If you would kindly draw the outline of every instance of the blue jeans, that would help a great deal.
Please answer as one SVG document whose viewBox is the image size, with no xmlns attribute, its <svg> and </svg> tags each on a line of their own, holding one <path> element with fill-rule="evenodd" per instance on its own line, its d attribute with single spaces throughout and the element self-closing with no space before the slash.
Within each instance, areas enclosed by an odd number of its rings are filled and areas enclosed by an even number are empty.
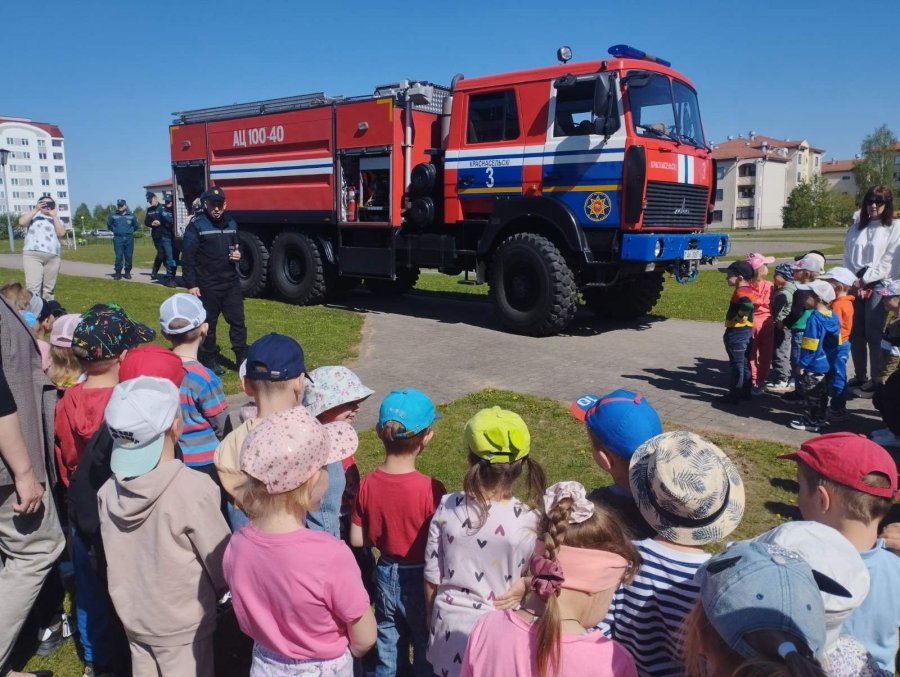
<svg viewBox="0 0 900 677">
<path fill-rule="evenodd" d="M 124 265 L 124 273 L 130 273 L 132 266 L 134 243 L 133 235 L 114 235 L 113 240 L 113 244 L 115 255 L 115 260 L 114 269 L 116 273 L 121 273 Z"/>
<path fill-rule="evenodd" d="M 76 619 L 85 662 L 108 666 L 113 661 L 113 638 L 110 623 L 110 611 L 107 605 L 107 594 L 102 582 L 96 572 L 95 567 L 86 545 L 75 530 L 71 527 L 70 532 L 72 552 L 72 564 L 74 570 Z"/>
<path fill-rule="evenodd" d="M 328 488 L 321 502 L 319 509 L 308 513 L 306 519 L 307 528 L 331 534 L 336 538 L 340 539 L 340 513 L 342 498 L 346 483 L 345 475 L 341 461 L 336 461 L 326 466 L 328 477 Z"/>
<path fill-rule="evenodd" d="M 846 408 L 847 394 L 846 382 L 847 384 L 847 364 L 851 351 L 851 343 L 848 341 L 838 346 L 834 364 L 829 375 L 830 379 L 831 409 L 835 411 L 844 411 Z"/>
<path fill-rule="evenodd" d="M 168 276 L 175 277 L 176 267 L 177 266 L 174 255 L 174 243 L 171 237 L 162 236 L 160 239 L 159 246 L 161 249 L 164 256 L 164 262 Z"/>
<path fill-rule="evenodd" d="M 729 388 L 731 395 L 737 395 L 750 388 L 751 380 L 750 367 L 748 357 L 748 351 L 752 334 L 752 327 L 741 327 L 725 330 L 723 340 L 728 357 L 730 370 Z"/>
<path fill-rule="evenodd" d="M 378 660 L 375 677 L 393 677 L 397 675 L 414 675 L 418 677 L 430 677 L 434 671 L 425 656 L 428 643 L 428 633 L 426 627 L 424 589 L 424 565 L 412 565 L 390 564 L 379 561 L 376 567 L 376 578 L 377 592 L 375 602 L 375 612 L 377 624 L 377 638 L 376 645 Z M 411 644 L 413 649 L 413 661 L 411 667 L 408 658 Z"/>
</svg>

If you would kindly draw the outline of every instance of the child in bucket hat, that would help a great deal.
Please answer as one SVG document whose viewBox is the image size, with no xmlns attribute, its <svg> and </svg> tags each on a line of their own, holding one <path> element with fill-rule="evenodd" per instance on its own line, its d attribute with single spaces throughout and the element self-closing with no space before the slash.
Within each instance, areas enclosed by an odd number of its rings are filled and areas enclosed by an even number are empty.
<svg viewBox="0 0 900 677">
<path fill-rule="evenodd" d="M 233 535 L 224 555 L 224 572 L 233 596 L 233 607 L 242 630 L 254 640 L 252 674 L 352 674 L 353 657 L 363 656 L 375 642 L 375 621 L 357 564 L 348 548 L 329 534 L 305 528 L 306 513 L 320 501 L 327 488 L 326 465 L 351 455 L 356 449 L 358 437 L 346 421 L 324 426 L 300 406 L 270 414 L 247 438 L 240 451 L 240 468 L 250 477 L 244 496 L 244 506 L 253 521 Z"/>
<path fill-rule="evenodd" d="M 634 392 L 620 389 L 602 396 L 583 394 L 571 404 L 571 410 L 574 416 L 585 423 L 592 448 L 592 455 L 595 463 L 612 477 L 613 483 L 609 486 L 596 489 L 589 494 L 590 499 L 606 506 L 620 517 L 633 538 L 640 539 L 655 536 L 655 531 L 648 525 L 639 511 L 632 495 L 628 475 L 630 461 L 636 449 L 653 437 L 663 432 L 658 414 L 644 397 Z"/>
<path fill-rule="evenodd" d="M 375 392 L 364 385 L 353 371 L 342 365 L 320 367 L 312 371 L 303 393 L 303 406 L 321 422 L 326 424 L 337 421 L 353 422 L 362 402 Z M 307 520 L 312 524 L 337 526 L 338 533 L 343 540 L 348 540 L 350 514 L 360 486 L 360 475 L 353 455 L 339 463 L 328 466 L 329 489 L 321 505 L 320 511 L 311 513 Z"/>
<path fill-rule="evenodd" d="M 468 456 L 469 468 L 463 481 L 463 491 L 445 495 L 431 522 L 425 553 L 425 584 L 427 609 L 431 616 L 431 633 L 427 656 L 436 674 L 459 675 L 468 635 L 481 616 L 494 608 L 511 608 L 519 602 L 525 591 L 523 576 L 527 573 L 528 563 L 533 554 L 539 515 L 531 506 L 537 506 L 543 494 L 546 482 L 543 469 L 531 456 L 531 437 L 525 421 L 516 413 L 496 406 L 478 411 L 465 425 L 463 437 Z M 513 495 L 516 481 L 524 473 L 529 492 L 525 503 Z M 498 598 L 497 591 L 508 591 Z"/>
<path fill-rule="evenodd" d="M 531 583 L 529 593 L 518 610 L 496 610 L 482 617 L 471 632 L 463 662 L 464 674 L 474 677 L 515 677 L 533 674 L 550 675 L 590 674 L 629 677 L 637 674 L 633 660 L 625 648 L 591 629 L 604 615 L 612 592 L 621 582 L 633 579 L 640 561 L 637 551 L 621 528 L 616 514 L 589 500 L 582 485 L 577 482 L 560 482 L 548 488 L 544 495 L 544 511 L 534 555 L 530 559 Z"/>
<path fill-rule="evenodd" d="M 630 462 L 630 480 L 633 495 L 644 518 L 657 533 L 656 537 L 636 542 L 642 561 L 641 571 L 632 583 L 622 586 L 616 591 L 607 620 L 610 636 L 631 651 L 640 672 L 656 671 L 678 673 L 680 669 L 678 639 L 681 622 L 689 612 L 699 590 L 693 577 L 699 566 L 709 558 L 702 546 L 725 539 L 739 524 L 744 511 L 745 490 L 740 474 L 727 455 L 709 441 L 691 432 L 680 431 L 658 434 L 636 450 Z M 649 643 L 645 640 L 647 633 L 663 631 L 667 634 L 660 641 Z"/>
<path fill-rule="evenodd" d="M 176 674 L 213 675 L 213 635 L 216 625 L 216 600 L 226 589 L 221 560 L 230 533 L 220 510 L 219 488 L 207 477 L 187 469 L 174 455 L 181 426 L 178 388 L 167 378 L 140 376 L 117 385 L 105 410 L 106 425 L 113 440 L 111 467 L 114 474 L 98 492 L 100 527 L 108 566 L 109 592 L 130 642 L 134 674 Z"/>
<path fill-rule="evenodd" d="M 416 462 L 432 439 L 434 421 L 439 417 L 431 400 L 422 392 L 412 388 L 389 392 L 381 404 L 376 432 L 385 449 L 384 462 L 363 478 L 351 516 L 350 545 L 376 547 L 380 554 L 375 572 L 376 596 L 376 613 L 379 619 L 378 638 L 378 672 L 394 674 L 430 674 L 425 655 L 428 642 L 427 619 L 425 615 L 424 584 L 425 550 L 429 524 L 446 490 L 442 483 L 416 470 Z M 413 659 L 408 657 L 412 647 Z"/>
<path fill-rule="evenodd" d="M 744 674 L 753 676 L 786 675 L 826 676 L 817 660 L 825 645 L 825 613 L 823 594 L 850 596 L 840 584 L 819 572 L 815 572 L 797 553 L 776 545 L 755 541 L 744 541 L 735 544 L 709 560 L 696 572 L 701 595 L 684 625 L 684 657 L 686 674 Z"/>
<path fill-rule="evenodd" d="M 900 559 L 886 549 L 884 540 L 878 537 L 878 526 L 890 510 L 898 488 L 897 466 L 889 453 L 882 447 L 861 435 L 850 433 L 832 433 L 812 438 L 803 443 L 797 451 L 779 457 L 797 462 L 798 506 L 804 519 L 820 522 L 838 530 L 857 548 L 870 573 L 870 591 L 865 600 L 844 624 L 844 631 L 860 640 L 883 670 L 893 670 L 895 657 L 900 646 L 898 631 L 900 627 Z"/>
</svg>

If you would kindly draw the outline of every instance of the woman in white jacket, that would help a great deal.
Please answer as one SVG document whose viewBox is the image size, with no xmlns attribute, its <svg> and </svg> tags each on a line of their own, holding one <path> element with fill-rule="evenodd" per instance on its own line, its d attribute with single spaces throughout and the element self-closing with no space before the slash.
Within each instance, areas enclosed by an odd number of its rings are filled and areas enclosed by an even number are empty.
<svg viewBox="0 0 900 677">
<path fill-rule="evenodd" d="M 878 291 L 886 281 L 900 277 L 900 220 L 893 219 L 894 209 L 893 196 L 890 187 L 876 186 L 867 191 L 860 207 L 857 218 L 849 228 L 844 245 L 844 265 L 858 276 L 855 292 L 856 297 L 851 338 L 851 354 L 853 361 L 855 376 L 847 385 L 860 387 L 858 392 L 871 396 L 874 386 L 870 378 L 878 378 L 880 369 L 880 343 L 886 317 L 886 313 Z"/>
</svg>

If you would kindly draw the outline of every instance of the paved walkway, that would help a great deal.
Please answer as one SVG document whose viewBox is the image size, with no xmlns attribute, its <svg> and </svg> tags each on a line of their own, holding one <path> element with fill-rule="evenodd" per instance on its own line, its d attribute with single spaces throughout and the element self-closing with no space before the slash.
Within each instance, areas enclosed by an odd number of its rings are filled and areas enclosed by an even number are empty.
<svg viewBox="0 0 900 677">
<path fill-rule="evenodd" d="M 422 291 L 391 299 L 377 298 L 363 291 L 351 294 L 341 306 L 366 314 L 359 357 L 351 366 L 377 394 L 365 404 L 358 419 L 361 428 L 375 425 L 379 398 L 393 388 L 406 385 L 421 387 L 441 404 L 482 388 L 506 389 L 568 402 L 586 391 L 601 393 L 622 387 L 642 392 L 655 406 L 664 420 L 696 429 L 795 443 L 810 435 L 790 429 L 787 424 L 800 407 L 766 394 L 733 409 L 712 403 L 724 390 L 727 364 L 718 323 L 650 318 L 643 325 L 599 323 L 589 312 L 580 313 L 565 335 L 541 338 L 517 336 L 502 331 L 493 316 L 491 305 L 482 299 L 458 300 Z M 869 400 L 851 400 L 852 417 L 845 428 L 867 432 L 881 424 Z M 107 278 L 111 273 L 106 265 L 63 261 L 62 273 Z M 0 267 L 21 268 L 20 256 L 0 254 Z M 133 269 L 136 282 L 149 282 L 149 271 Z"/>
</svg>

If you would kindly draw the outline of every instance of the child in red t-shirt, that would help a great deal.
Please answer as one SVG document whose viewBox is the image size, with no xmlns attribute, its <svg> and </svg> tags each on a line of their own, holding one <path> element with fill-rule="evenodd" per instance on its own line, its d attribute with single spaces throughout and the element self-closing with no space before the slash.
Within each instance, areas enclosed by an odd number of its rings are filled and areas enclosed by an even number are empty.
<svg viewBox="0 0 900 677">
<path fill-rule="evenodd" d="M 416 470 L 415 462 L 433 437 L 432 424 L 439 417 L 432 402 L 423 392 L 410 388 L 389 393 L 381 404 L 377 431 L 386 451 L 384 463 L 363 478 L 351 517 L 350 540 L 353 546 L 375 546 L 381 554 L 376 569 L 376 583 L 379 593 L 376 597 L 378 674 L 400 674 L 431 675 L 432 671 L 425 657 L 428 641 L 424 592 L 425 546 L 432 517 L 446 491 L 442 483 Z M 413 647 L 412 673 L 409 664 L 409 645 Z"/>
</svg>

